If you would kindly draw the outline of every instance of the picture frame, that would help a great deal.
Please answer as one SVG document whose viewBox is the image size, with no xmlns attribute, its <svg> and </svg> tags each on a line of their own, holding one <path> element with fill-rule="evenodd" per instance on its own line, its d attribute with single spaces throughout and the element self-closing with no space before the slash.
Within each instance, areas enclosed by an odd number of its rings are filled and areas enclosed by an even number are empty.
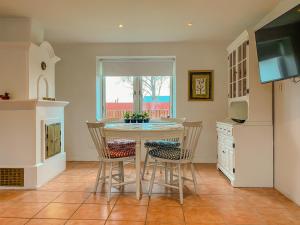
<svg viewBox="0 0 300 225">
<path fill-rule="evenodd" d="M 188 99 L 191 101 L 213 101 L 214 93 L 214 87 L 213 70 L 189 70 L 188 73 Z"/>
</svg>

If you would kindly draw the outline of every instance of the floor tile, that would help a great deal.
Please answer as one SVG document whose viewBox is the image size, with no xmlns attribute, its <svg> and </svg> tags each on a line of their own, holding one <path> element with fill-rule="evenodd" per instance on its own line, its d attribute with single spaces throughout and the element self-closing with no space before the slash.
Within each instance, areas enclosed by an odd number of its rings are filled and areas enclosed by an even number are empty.
<svg viewBox="0 0 300 225">
<path fill-rule="evenodd" d="M 176 206 L 151 206 L 148 208 L 147 217 L 147 222 L 153 221 L 160 222 L 170 223 L 171 222 L 175 222 L 177 223 L 184 222 L 184 218 L 183 214 L 182 207 Z"/>
<path fill-rule="evenodd" d="M 53 202 L 64 203 L 82 203 L 89 197 L 90 193 L 82 192 L 64 192 L 56 198 Z"/>
<path fill-rule="evenodd" d="M 120 195 L 117 200 L 116 204 L 119 205 L 148 205 L 149 198 L 148 196 L 144 196 L 139 200 L 138 201 L 135 194 L 122 194 L 124 195 Z"/>
<path fill-rule="evenodd" d="M 204 195 L 198 196 L 200 195 L 184 195 L 184 199 L 183 206 L 187 206 L 202 207 L 213 207 L 215 206 L 211 196 Z"/>
<path fill-rule="evenodd" d="M 234 192 L 234 190 L 232 186 L 217 185 L 211 184 L 199 184 L 201 185 L 197 185 L 197 193 L 200 194 L 233 194 Z"/>
<path fill-rule="evenodd" d="M 228 208 L 224 208 L 220 209 L 221 213 L 223 214 L 224 220 L 227 224 L 231 224 L 246 225 L 250 224 L 251 225 L 260 225 L 264 223 L 265 222 L 262 218 L 254 208 L 237 208 L 239 207 L 232 208 L 226 207 Z"/>
<path fill-rule="evenodd" d="M 253 196 L 249 196 L 245 197 L 245 200 L 249 206 L 263 208 L 270 208 L 268 207 L 275 208 L 286 208 L 286 206 L 284 202 L 278 198 L 277 198 L 273 196 L 266 195 L 262 195 L 258 196 L 259 195 L 255 195 Z"/>
<path fill-rule="evenodd" d="M 162 222 L 158 221 L 151 221 L 149 222 L 150 221 L 146 222 L 146 225 L 185 225 L 185 223 L 183 222 L 169 222 L 167 223 L 163 221 Z"/>
<path fill-rule="evenodd" d="M 219 209 L 211 207 L 184 207 L 184 211 L 185 221 L 188 223 L 224 223 L 224 218 L 222 214 Z"/>
<path fill-rule="evenodd" d="M 144 222 L 130 221 L 107 221 L 105 225 L 142 225 L 146 224 Z"/>
<path fill-rule="evenodd" d="M 24 191 L 18 191 L 4 190 L 0 190 L 0 202 L 5 201 L 11 201 L 15 199 L 24 193 Z"/>
<path fill-rule="evenodd" d="M 291 214 L 288 210 L 284 209 L 276 208 L 260 208 L 258 211 L 262 218 L 267 224 L 275 225 L 296 225 L 300 224 L 300 220 L 299 220 L 294 216 L 296 215 Z"/>
<path fill-rule="evenodd" d="M 46 203 L 15 203 L 10 205 L 5 209 L 5 210 L 0 213 L 0 217 L 5 217 L 26 218 L 30 218 L 34 216 L 36 214 L 43 208 L 46 206 Z"/>
<path fill-rule="evenodd" d="M 235 225 L 237 224 L 232 224 L 218 223 L 202 223 L 198 222 L 200 223 L 186 223 L 186 225 Z M 264 224 L 259 224 L 262 225 L 266 225 Z"/>
<path fill-rule="evenodd" d="M 91 204 L 82 204 L 80 207 L 72 217 L 72 219 L 80 219 L 103 220 L 107 219 L 111 211 L 112 207 L 111 205 Z"/>
<path fill-rule="evenodd" d="M 105 220 L 67 220 L 69 221 L 65 224 L 68 225 L 103 225 L 105 224 Z"/>
<path fill-rule="evenodd" d="M 4 202 L 0 202 L 0 215 L 8 208 L 12 205 L 16 203 L 15 202 L 9 201 L 4 201 L 6 202 L 2 201 Z"/>
<path fill-rule="evenodd" d="M 0 218 L 0 224 L 3 225 L 23 225 L 27 223 L 28 219 L 14 218 Z"/>
<path fill-rule="evenodd" d="M 63 219 L 67 219 L 71 217 L 78 208 L 79 208 L 80 204 L 74 204 L 56 203 L 50 203 L 50 204 L 46 206 L 43 210 L 36 215 L 35 218 L 50 218 Z"/>
<path fill-rule="evenodd" d="M 149 204 L 151 206 L 180 206 L 179 197 L 178 195 L 161 195 L 153 194 L 150 199 Z"/>
<path fill-rule="evenodd" d="M 291 204 L 290 206 L 286 208 L 288 212 L 294 216 L 295 218 L 300 219 L 300 206 L 299 206 L 295 204 Z"/>
<path fill-rule="evenodd" d="M 108 203 L 108 199 L 107 194 L 103 193 L 91 193 L 87 200 L 86 199 L 85 203 L 104 204 L 108 204 L 113 205 L 116 201 L 119 195 L 117 194 L 113 194 L 109 202 Z"/>
<path fill-rule="evenodd" d="M 28 191 L 30 192 L 25 192 L 25 193 L 17 197 L 15 200 L 21 202 L 50 202 L 52 201 L 59 196 L 62 192 L 38 191 Z"/>
<path fill-rule="evenodd" d="M 245 199 L 244 197 L 237 195 L 228 195 L 224 194 L 226 195 L 203 195 L 204 197 L 203 197 L 205 200 L 205 197 L 208 198 L 210 202 L 212 207 L 223 208 L 229 208 L 233 207 L 240 208 L 249 208 L 249 204 Z"/>
<path fill-rule="evenodd" d="M 109 215 L 109 220 L 118 220 L 137 221 L 145 221 L 147 212 L 147 206 L 130 206 L 130 207 L 126 205 L 116 205 L 113 209 L 110 216 Z"/>
<path fill-rule="evenodd" d="M 51 219 L 32 219 L 25 225 L 64 225 L 66 221 L 67 220 Z"/>
</svg>

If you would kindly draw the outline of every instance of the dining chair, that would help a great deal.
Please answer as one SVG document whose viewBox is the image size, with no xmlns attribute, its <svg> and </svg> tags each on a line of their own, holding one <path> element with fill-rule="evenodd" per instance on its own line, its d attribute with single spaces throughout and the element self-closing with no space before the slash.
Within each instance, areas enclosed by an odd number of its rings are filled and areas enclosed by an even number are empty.
<svg viewBox="0 0 300 225">
<path fill-rule="evenodd" d="M 136 181 L 132 181 L 124 182 L 124 174 L 123 163 L 130 161 L 135 160 L 135 143 L 129 140 L 106 138 L 104 130 L 105 123 L 101 122 L 96 122 L 92 123 L 87 121 L 87 126 L 95 146 L 98 154 L 99 162 L 99 167 L 96 179 L 95 187 L 94 188 L 94 192 L 96 192 L 98 187 L 99 183 L 105 183 L 107 176 L 101 176 L 104 171 L 105 173 L 105 164 L 108 163 L 109 165 L 109 170 L 108 183 L 109 187 L 108 194 L 108 201 L 110 201 L 111 195 L 111 188 L 115 186 L 124 186 L 124 185 L 133 183 Z M 117 167 L 122 162 L 122 167 L 119 174 L 113 174 L 114 164 L 117 163 Z M 112 181 L 114 179 L 119 183 L 113 183 Z"/>
<path fill-rule="evenodd" d="M 107 118 L 103 118 L 100 120 L 98 122 L 106 124 L 107 123 L 120 123 L 124 122 L 124 120 L 119 118 L 109 118 L 105 117 Z M 102 164 L 102 173 L 101 177 L 104 183 L 105 183 L 107 177 L 109 176 L 106 176 L 106 164 L 104 161 Z M 118 170 L 120 171 L 119 173 L 121 176 L 124 172 L 124 165 L 122 161 L 120 161 L 114 168 L 120 169 Z M 114 142 L 116 145 L 117 143 L 119 147 L 123 147 L 119 144 L 125 141 L 122 139 L 118 139 L 120 140 L 115 139 Z M 126 143 L 129 144 L 129 141 L 132 145 L 135 144 L 135 141 L 131 140 L 127 140 Z M 124 146 L 125 148 L 127 147 L 125 146 Z"/>
<path fill-rule="evenodd" d="M 197 183 L 193 161 L 196 149 L 202 129 L 202 121 L 197 122 L 183 122 L 184 130 L 184 136 L 180 147 L 174 147 L 171 152 L 169 149 L 159 148 L 154 148 L 149 151 L 149 154 L 152 159 L 154 159 L 154 164 L 150 181 L 149 188 L 149 196 L 151 197 L 155 176 L 156 170 L 158 163 L 166 163 L 177 166 L 178 171 L 178 175 L 176 175 L 178 183 L 178 185 L 171 183 L 168 184 L 166 179 L 164 183 L 156 183 L 170 188 L 180 189 L 179 190 L 180 203 L 183 204 L 183 179 L 193 181 L 195 190 L 196 192 L 196 185 Z M 182 175 L 184 165 L 190 165 L 192 175 L 192 179 L 188 179 Z"/>
<path fill-rule="evenodd" d="M 179 147 L 180 143 L 178 142 L 178 138 L 169 138 L 171 139 L 156 140 L 146 141 L 144 144 L 145 150 L 146 148 L 146 153 L 144 163 L 142 174 L 142 179 L 144 179 L 145 173 L 146 170 L 148 166 L 149 152 L 152 148 L 163 148 L 171 150 L 174 148 Z M 166 122 L 173 123 L 177 123 L 181 124 L 187 119 L 185 118 L 163 118 L 163 117 L 159 120 L 155 122 L 168 123 Z M 167 167 L 165 164 L 165 179 L 167 179 Z M 172 171 L 171 169 L 171 173 L 172 175 Z"/>
</svg>

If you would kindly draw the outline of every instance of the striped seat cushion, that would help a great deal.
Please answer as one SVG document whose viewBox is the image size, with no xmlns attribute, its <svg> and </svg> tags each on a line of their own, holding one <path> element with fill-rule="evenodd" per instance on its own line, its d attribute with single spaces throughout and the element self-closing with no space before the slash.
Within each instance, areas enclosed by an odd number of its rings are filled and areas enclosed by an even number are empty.
<svg viewBox="0 0 300 225">
<path fill-rule="evenodd" d="M 136 145 L 135 141 L 130 140 L 118 139 L 119 140 L 109 141 L 107 144 L 108 149 L 110 154 L 110 158 L 121 158 L 135 156 L 135 145 Z"/>
<path fill-rule="evenodd" d="M 179 142 L 171 141 L 160 140 L 156 140 L 154 141 L 149 141 L 145 142 L 144 146 L 150 148 L 166 148 L 166 149 L 179 147 L 180 145 L 180 143 Z"/>
<path fill-rule="evenodd" d="M 179 160 L 180 158 L 181 150 L 182 149 L 174 147 L 176 148 L 167 148 L 169 149 L 163 148 L 156 148 L 152 149 L 149 151 L 149 155 L 153 157 L 158 158 L 172 160 Z"/>
</svg>

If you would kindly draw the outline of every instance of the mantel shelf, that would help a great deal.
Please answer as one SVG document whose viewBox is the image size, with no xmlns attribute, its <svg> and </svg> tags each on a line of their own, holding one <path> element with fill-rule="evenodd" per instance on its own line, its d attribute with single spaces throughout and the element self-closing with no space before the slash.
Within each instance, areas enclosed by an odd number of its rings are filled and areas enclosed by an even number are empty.
<svg viewBox="0 0 300 225">
<path fill-rule="evenodd" d="M 64 107 L 70 103 L 66 101 L 54 101 L 40 100 L 34 99 L 32 100 L 0 100 L 0 110 L 30 110 L 40 106 L 45 107 Z"/>
</svg>

